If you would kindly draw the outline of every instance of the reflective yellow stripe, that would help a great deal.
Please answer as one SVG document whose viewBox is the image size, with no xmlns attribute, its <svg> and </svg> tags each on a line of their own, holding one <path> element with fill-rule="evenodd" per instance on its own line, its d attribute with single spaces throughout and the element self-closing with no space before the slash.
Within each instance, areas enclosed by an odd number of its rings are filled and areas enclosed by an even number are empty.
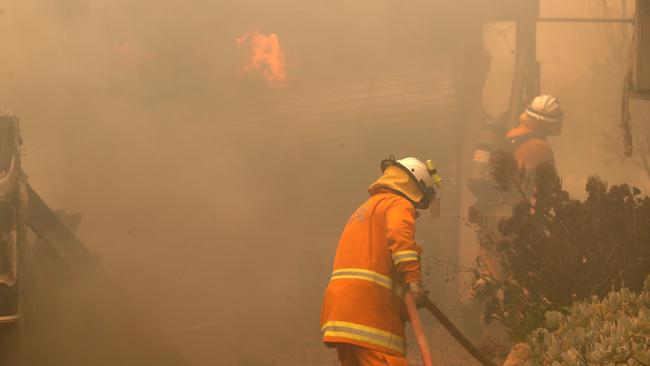
<svg viewBox="0 0 650 366">
<path fill-rule="evenodd" d="M 393 285 L 393 280 L 389 277 L 369 270 L 354 268 L 346 268 L 333 271 L 332 275 L 331 280 L 350 279 L 357 279 L 366 280 L 377 284 L 388 289 L 392 289 Z"/>
<path fill-rule="evenodd" d="M 382 330 L 355 323 L 339 321 L 328 321 L 321 329 L 323 337 L 329 337 L 346 338 L 380 346 L 400 353 L 405 355 L 405 342 L 404 338 L 392 333 Z"/>
<path fill-rule="evenodd" d="M 406 251 L 401 251 L 395 252 L 392 256 L 394 264 L 396 265 L 403 262 L 414 261 L 419 261 L 419 254 L 417 251 L 411 250 L 404 250 Z"/>
</svg>

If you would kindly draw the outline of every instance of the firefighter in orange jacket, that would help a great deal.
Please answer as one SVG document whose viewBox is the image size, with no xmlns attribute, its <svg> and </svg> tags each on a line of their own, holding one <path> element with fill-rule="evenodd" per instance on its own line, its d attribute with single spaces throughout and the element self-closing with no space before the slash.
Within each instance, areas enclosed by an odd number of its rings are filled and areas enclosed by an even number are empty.
<svg viewBox="0 0 650 366">
<path fill-rule="evenodd" d="M 545 163 L 555 164 L 554 154 L 547 137 L 561 134 L 563 119 L 563 111 L 557 98 L 550 95 L 536 96 L 520 116 L 518 126 L 508 131 L 507 138 L 510 145 L 509 149 L 513 154 L 519 168 L 524 170 L 532 177 L 540 164 Z M 497 342 L 507 344 L 505 332 L 502 326 L 493 322 L 487 329 L 478 329 L 477 323 L 472 323 L 478 316 L 484 312 L 483 306 L 477 302 L 469 302 L 463 310 L 467 328 L 475 332 L 475 336 L 482 331 L 484 340 L 488 343 Z M 522 201 L 521 192 L 513 190 L 500 205 L 493 206 L 491 210 L 484 210 L 494 233 L 499 233 L 498 228 L 499 223 L 512 215 L 513 206 Z M 490 273 L 497 277 L 502 277 L 502 270 L 498 262 L 481 248 L 480 257 Z M 527 186 L 521 187 L 531 205 L 530 212 L 535 213 L 535 188 L 532 178 Z M 475 291 L 486 283 L 482 282 L 474 283 Z"/>
<path fill-rule="evenodd" d="M 414 242 L 416 210 L 437 206 L 437 189 L 441 180 L 430 160 L 425 164 L 416 158 L 407 158 L 396 161 L 392 157 L 381 163 L 383 175 L 369 187 L 370 198 L 353 213 L 343 231 L 336 253 L 333 272 L 323 300 L 321 316 L 321 331 L 325 345 L 337 348 L 342 366 L 407 366 L 404 330 L 405 321 L 402 316 L 400 292 L 409 291 L 417 301 L 427 297 L 422 285 L 420 259 L 421 248 Z"/>
<path fill-rule="evenodd" d="M 547 139 L 548 136 L 559 135 L 561 132 L 563 120 L 563 111 L 557 99 L 550 95 L 541 95 L 533 99 L 523 114 L 522 112 L 519 125 L 508 132 L 507 137 L 511 144 L 511 148 L 519 168 L 525 170 L 528 174 L 533 175 L 540 164 L 545 163 L 555 164 L 553 151 Z M 527 192 L 531 205 L 531 212 L 534 212 L 534 207 L 536 202 L 535 195 L 535 187 L 531 185 L 527 187 L 523 187 Z"/>
<path fill-rule="evenodd" d="M 540 95 L 533 99 L 526 109 L 520 116 L 518 126 L 508 131 L 507 138 L 510 145 L 509 150 L 513 154 L 519 168 L 525 170 L 531 177 L 535 172 L 537 167 L 544 162 L 554 164 L 555 160 L 553 151 L 547 139 L 548 136 L 561 134 L 563 118 L 563 112 L 557 99 L 549 95 Z M 499 233 L 498 226 L 502 220 L 511 216 L 513 206 L 522 201 L 521 192 L 513 190 L 504 200 L 502 205 L 495 205 L 492 210 L 484 210 L 495 233 Z M 535 198 L 535 188 L 531 179 L 529 185 L 522 188 L 531 205 L 531 212 L 534 212 Z M 480 254 L 492 274 L 500 275 L 501 271 L 496 263 L 485 253 Z"/>
<path fill-rule="evenodd" d="M 519 125 L 508 132 L 507 137 L 510 142 L 516 160 L 520 168 L 524 168 L 526 171 L 533 172 L 540 163 L 554 163 L 554 155 L 551 147 L 547 140 L 548 136 L 558 135 L 561 133 L 563 118 L 563 112 L 558 101 L 555 97 L 548 95 L 540 95 L 534 99 L 520 117 Z"/>
</svg>

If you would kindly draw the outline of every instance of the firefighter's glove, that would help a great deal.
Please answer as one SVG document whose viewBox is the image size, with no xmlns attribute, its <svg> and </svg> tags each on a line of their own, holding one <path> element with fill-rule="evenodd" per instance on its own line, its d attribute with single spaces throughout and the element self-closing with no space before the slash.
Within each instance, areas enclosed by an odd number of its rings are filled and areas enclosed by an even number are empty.
<svg viewBox="0 0 650 366">
<path fill-rule="evenodd" d="M 416 304 L 419 307 L 423 306 L 427 299 L 429 292 L 425 290 L 422 282 L 410 282 L 407 286 L 407 291 L 412 295 L 414 299 Z"/>
</svg>

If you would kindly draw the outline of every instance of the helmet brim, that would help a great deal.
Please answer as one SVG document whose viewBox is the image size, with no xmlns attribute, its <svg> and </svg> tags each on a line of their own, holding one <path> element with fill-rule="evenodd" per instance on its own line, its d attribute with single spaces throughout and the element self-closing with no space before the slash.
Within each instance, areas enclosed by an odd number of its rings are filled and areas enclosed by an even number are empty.
<svg viewBox="0 0 650 366">
<path fill-rule="evenodd" d="M 530 107 L 526 109 L 525 113 L 530 116 L 538 120 L 546 122 L 555 123 L 561 123 L 563 120 L 563 114 L 560 114 L 556 116 L 552 116 L 546 115 Z"/>
</svg>

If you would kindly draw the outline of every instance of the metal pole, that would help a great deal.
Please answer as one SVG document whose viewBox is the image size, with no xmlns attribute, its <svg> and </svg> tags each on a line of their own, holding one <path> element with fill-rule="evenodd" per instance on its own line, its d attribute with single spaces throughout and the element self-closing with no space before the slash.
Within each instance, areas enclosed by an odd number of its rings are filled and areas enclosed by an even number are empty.
<svg viewBox="0 0 650 366">
<path fill-rule="evenodd" d="M 618 23 L 631 24 L 634 22 L 633 19 L 629 18 L 614 19 L 608 18 L 580 18 L 558 17 L 552 18 L 538 18 L 538 22 L 563 23 Z"/>
</svg>

